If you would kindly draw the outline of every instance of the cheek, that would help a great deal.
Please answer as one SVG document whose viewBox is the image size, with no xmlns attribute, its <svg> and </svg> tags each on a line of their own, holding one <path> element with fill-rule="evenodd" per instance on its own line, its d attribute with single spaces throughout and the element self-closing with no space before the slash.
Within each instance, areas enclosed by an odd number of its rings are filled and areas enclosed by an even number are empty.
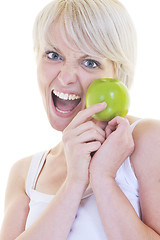
<svg viewBox="0 0 160 240">
<path fill-rule="evenodd" d="M 86 78 L 82 77 L 83 80 L 82 81 L 84 93 L 86 95 L 88 88 L 92 82 L 98 78 L 99 78 L 99 75 L 94 74 L 92 75 L 91 75 L 87 77 Z"/>
<path fill-rule="evenodd" d="M 38 82 L 41 88 L 42 87 L 49 86 L 52 82 L 57 76 L 58 72 L 55 66 L 51 65 L 53 64 L 45 63 L 41 62 L 37 67 L 37 74 Z"/>
<path fill-rule="evenodd" d="M 51 68 L 46 64 L 43 63 L 43 62 L 39 62 L 41 63 L 37 64 L 37 78 L 40 91 L 42 99 L 43 99 L 43 102 L 46 109 L 47 102 L 48 100 L 49 88 L 54 78 L 53 68 Z"/>
</svg>

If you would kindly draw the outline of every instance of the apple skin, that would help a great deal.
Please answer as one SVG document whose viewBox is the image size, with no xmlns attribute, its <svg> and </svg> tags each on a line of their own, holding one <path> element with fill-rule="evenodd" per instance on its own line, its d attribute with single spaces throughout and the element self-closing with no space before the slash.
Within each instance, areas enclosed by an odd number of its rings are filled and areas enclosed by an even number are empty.
<svg viewBox="0 0 160 240">
<path fill-rule="evenodd" d="M 123 84 L 120 80 L 111 78 L 100 78 L 93 81 L 88 88 L 86 96 L 86 106 L 87 108 L 97 103 L 105 102 L 107 103 L 107 107 L 102 111 L 93 115 L 93 119 L 94 118 L 101 121 L 109 121 L 115 117 L 118 116 L 125 117 L 127 114 L 129 109 L 130 103 L 130 99 L 127 87 Z"/>
</svg>

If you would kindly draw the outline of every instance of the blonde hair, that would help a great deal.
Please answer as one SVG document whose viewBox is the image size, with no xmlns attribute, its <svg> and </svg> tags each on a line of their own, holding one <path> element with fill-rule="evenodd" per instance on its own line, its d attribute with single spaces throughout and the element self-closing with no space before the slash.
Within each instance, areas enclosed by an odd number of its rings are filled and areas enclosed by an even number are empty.
<svg viewBox="0 0 160 240">
<path fill-rule="evenodd" d="M 87 54 L 97 55 L 98 54 L 113 61 L 115 68 L 116 77 L 124 83 L 128 87 L 130 87 L 133 80 L 136 60 L 136 33 L 131 19 L 128 13 L 122 4 L 116 0 L 54 0 L 46 6 L 38 15 L 35 22 L 33 32 L 34 48 L 37 54 L 46 44 L 52 41 L 51 36 L 51 27 L 53 27 L 56 20 L 61 19 L 62 26 L 60 28 L 64 37 L 64 40 L 67 42 L 68 37 L 79 49 Z"/>
</svg>

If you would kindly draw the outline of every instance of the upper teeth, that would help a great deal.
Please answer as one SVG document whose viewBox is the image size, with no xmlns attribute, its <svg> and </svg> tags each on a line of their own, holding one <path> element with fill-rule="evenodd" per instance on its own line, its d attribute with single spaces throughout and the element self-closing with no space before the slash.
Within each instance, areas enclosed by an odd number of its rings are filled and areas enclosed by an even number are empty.
<svg viewBox="0 0 160 240">
<path fill-rule="evenodd" d="M 80 96 L 73 94 L 69 94 L 65 93 L 65 94 L 61 92 L 61 93 L 55 90 L 53 90 L 53 93 L 60 98 L 66 100 L 71 100 L 80 99 Z"/>
</svg>

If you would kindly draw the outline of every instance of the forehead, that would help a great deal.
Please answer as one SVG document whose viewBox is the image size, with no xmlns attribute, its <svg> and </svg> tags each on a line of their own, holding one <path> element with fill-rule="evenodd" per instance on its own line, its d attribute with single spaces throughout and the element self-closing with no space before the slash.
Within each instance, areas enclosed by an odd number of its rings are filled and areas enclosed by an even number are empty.
<svg viewBox="0 0 160 240">
<path fill-rule="evenodd" d="M 63 19 L 60 18 L 50 25 L 47 32 L 45 41 L 45 45 L 53 47 L 62 51 L 62 49 L 68 49 L 68 51 L 71 51 L 75 53 L 75 54 L 84 55 L 89 55 L 98 58 L 104 58 L 104 56 L 96 50 L 91 42 L 87 41 L 89 40 L 84 38 L 86 37 L 80 33 L 78 34 L 72 31 L 69 31 L 65 25 Z"/>
<path fill-rule="evenodd" d="M 72 39 L 66 32 L 62 24 L 58 21 L 55 22 L 55 23 L 50 26 L 48 34 L 49 36 L 49 44 L 54 47 L 60 50 L 60 48 L 68 48 L 68 49 L 73 51 L 77 53 L 82 53 L 82 52 L 78 46 L 75 43 Z"/>
</svg>

